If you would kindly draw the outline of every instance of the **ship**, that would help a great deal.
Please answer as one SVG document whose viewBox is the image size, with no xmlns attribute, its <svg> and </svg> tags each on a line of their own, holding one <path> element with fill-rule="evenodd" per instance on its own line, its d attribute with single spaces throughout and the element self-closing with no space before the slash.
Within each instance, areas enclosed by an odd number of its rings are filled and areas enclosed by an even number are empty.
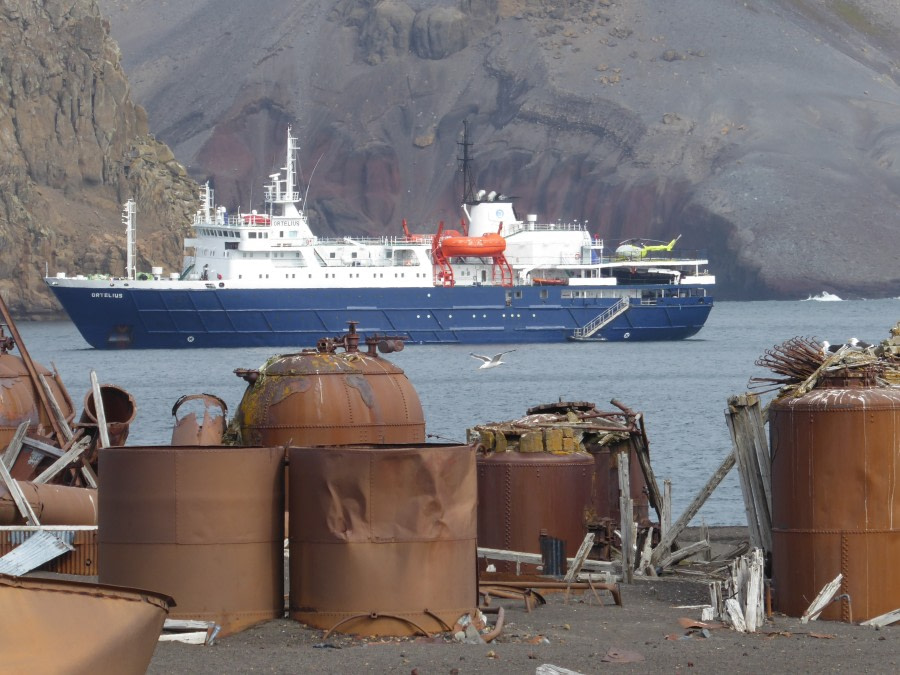
<svg viewBox="0 0 900 675">
<path fill-rule="evenodd" d="M 460 230 L 445 228 L 441 222 L 433 233 L 415 234 L 403 220 L 401 234 L 375 237 L 319 237 L 311 230 L 298 180 L 298 140 L 288 126 L 285 167 L 268 177 L 262 211 L 229 213 L 218 204 L 208 182 L 200 188 L 200 206 L 191 223 L 192 235 L 185 238 L 182 270 L 167 273 L 159 266 L 141 274 L 136 270 L 135 203 L 129 199 L 121 213 L 126 239 L 126 267 L 124 276 L 57 273 L 44 279 L 86 342 L 96 349 L 277 347 L 294 348 L 314 345 L 323 334 L 341 334 L 352 321 L 363 334 L 404 335 L 407 343 L 492 344 L 549 343 L 571 341 L 634 341 L 686 339 L 701 330 L 712 308 L 715 278 L 704 255 L 681 252 L 675 239 L 667 244 L 630 240 L 609 248 L 581 222 L 540 222 L 535 214 L 519 217 L 512 198 L 493 191 L 475 190 L 471 182 L 468 133 L 465 127 L 460 160 L 464 189 Z"/>
</svg>

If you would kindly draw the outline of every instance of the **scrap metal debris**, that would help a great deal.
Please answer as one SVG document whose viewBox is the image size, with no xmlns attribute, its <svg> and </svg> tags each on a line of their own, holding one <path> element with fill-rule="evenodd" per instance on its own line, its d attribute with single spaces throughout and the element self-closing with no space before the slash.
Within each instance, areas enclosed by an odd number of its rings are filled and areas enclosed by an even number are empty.
<svg viewBox="0 0 900 675">
<path fill-rule="evenodd" d="M 887 386 L 900 384 L 900 321 L 890 331 L 890 337 L 875 345 L 869 344 L 854 337 L 839 345 L 807 337 L 795 337 L 766 351 L 755 363 L 774 372 L 782 377 L 751 377 L 749 388 L 765 391 L 779 391 L 779 396 L 790 395 L 799 396 L 813 389 L 821 377 L 843 370 L 849 373 L 859 373 L 871 377 L 876 383 Z"/>
</svg>

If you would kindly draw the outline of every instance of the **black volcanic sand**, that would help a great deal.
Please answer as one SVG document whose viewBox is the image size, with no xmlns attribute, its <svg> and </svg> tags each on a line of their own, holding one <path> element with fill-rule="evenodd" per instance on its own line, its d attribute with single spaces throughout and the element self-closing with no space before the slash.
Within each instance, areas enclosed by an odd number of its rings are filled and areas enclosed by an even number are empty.
<svg viewBox="0 0 900 675">
<path fill-rule="evenodd" d="M 167 642 L 158 645 L 148 673 L 343 673 L 386 672 L 424 675 L 434 673 L 533 673 L 540 664 L 550 664 L 587 674 L 613 669 L 625 673 L 664 672 L 720 673 L 725 672 L 858 672 L 889 673 L 900 672 L 900 626 L 877 629 L 835 622 L 814 621 L 807 624 L 775 613 L 757 634 L 741 634 L 717 624 L 709 631 L 683 627 L 678 619 L 700 620 L 700 609 L 678 607 L 708 603 L 706 581 L 671 576 L 622 586 L 623 607 L 616 607 L 608 593 L 600 593 L 606 604 L 600 607 L 591 595 L 571 597 L 567 605 L 562 595 L 547 595 L 548 603 L 528 613 L 520 601 L 493 601 L 505 608 L 506 620 L 501 636 L 488 645 L 457 644 L 448 638 L 372 638 L 332 635 L 324 642 L 323 632 L 287 619 L 270 621 L 221 640 L 209 647 Z M 632 662 L 606 662 L 615 654 L 644 660 Z"/>
</svg>

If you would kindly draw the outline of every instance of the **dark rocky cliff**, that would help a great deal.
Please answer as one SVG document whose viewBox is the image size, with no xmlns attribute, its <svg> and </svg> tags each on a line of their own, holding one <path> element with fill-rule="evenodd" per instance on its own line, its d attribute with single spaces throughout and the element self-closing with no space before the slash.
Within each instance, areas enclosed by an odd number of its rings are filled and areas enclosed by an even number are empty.
<svg viewBox="0 0 900 675">
<path fill-rule="evenodd" d="M 196 206 L 195 186 L 169 149 L 149 134 L 145 110 L 133 103 L 117 45 L 109 37 L 109 24 L 101 17 L 96 3 L 86 0 L 25 0 L 0 3 L 0 145 L 3 159 L 0 182 L 0 290 L 14 314 L 35 316 L 60 311 L 40 277 L 48 270 L 124 272 L 125 236 L 120 215 L 123 201 L 135 198 L 142 237 L 137 251 L 144 270 L 152 264 L 178 269 L 181 263 L 180 238 L 188 215 Z"/>
<path fill-rule="evenodd" d="M 707 249 L 720 282 L 719 297 L 799 297 L 823 291 L 860 296 L 900 295 L 898 208 L 900 204 L 900 5 L 890 0 L 570 0 L 565 3 L 536 0 L 274 0 L 262 4 L 227 0 L 98 0 L 111 23 L 136 100 L 148 110 L 149 128 L 169 146 L 195 179 L 212 179 L 220 202 L 232 208 L 257 206 L 265 177 L 281 165 L 285 127 L 290 123 L 301 137 L 304 178 L 313 174 L 309 196 L 314 226 L 320 234 L 399 232 L 402 217 L 422 232 L 458 218 L 457 143 L 463 118 L 470 121 L 478 186 L 517 195 L 520 210 L 556 219 L 585 221 L 610 243 L 629 236 L 665 239 L 683 233 L 681 247 Z M 94 221 L 83 218 L 81 231 L 93 230 Z"/>
<path fill-rule="evenodd" d="M 309 200 L 319 232 L 398 232 L 402 217 L 431 232 L 440 219 L 456 221 L 459 192 L 454 186 L 458 134 L 465 117 L 471 124 L 479 186 L 519 196 L 520 209 L 553 218 L 587 220 L 607 240 L 638 236 L 667 239 L 682 232 L 684 248 L 707 248 L 720 280 L 720 297 L 801 297 L 826 290 L 848 296 L 900 295 L 898 208 L 900 204 L 900 4 L 887 0 L 568 0 L 390 0 L 272 1 L 260 7 L 231 0 L 186 0 L 164 10 L 155 2 L 100 0 L 110 17 L 139 100 L 147 107 L 152 126 L 197 177 L 213 177 L 220 198 L 246 207 L 278 160 L 285 125 L 292 122 L 301 135 L 306 176 L 318 161 Z"/>
</svg>

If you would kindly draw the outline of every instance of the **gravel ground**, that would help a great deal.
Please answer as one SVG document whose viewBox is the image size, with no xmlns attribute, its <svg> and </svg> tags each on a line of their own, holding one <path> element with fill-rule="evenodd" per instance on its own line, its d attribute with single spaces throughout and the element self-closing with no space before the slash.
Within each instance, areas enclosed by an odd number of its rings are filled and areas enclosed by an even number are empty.
<svg viewBox="0 0 900 675">
<path fill-rule="evenodd" d="M 812 622 L 808 624 L 775 613 L 757 634 L 742 634 L 713 622 L 707 630 L 683 625 L 683 620 L 700 621 L 700 609 L 694 606 L 708 603 L 706 582 L 700 579 L 669 576 L 622 586 L 623 607 L 615 606 L 609 593 L 601 593 L 602 605 L 591 595 L 573 596 L 567 604 L 563 595 L 547 595 L 547 604 L 528 612 L 520 601 L 493 601 L 505 610 L 505 625 L 499 638 L 487 645 L 456 644 L 449 637 L 396 639 L 351 637 L 334 634 L 325 642 L 322 630 L 310 629 L 289 619 L 271 621 L 220 640 L 208 647 L 167 642 L 159 644 L 148 673 L 336 673 L 391 672 L 424 675 L 434 673 L 533 673 L 540 664 L 551 664 L 586 674 L 614 668 L 619 672 L 692 672 L 696 673 L 747 672 L 852 672 L 891 673 L 900 671 L 900 627 L 877 629 L 834 622 Z M 727 550 L 744 537 L 746 528 L 712 528 L 709 532 L 714 554 Z M 687 530 L 681 544 L 697 539 L 698 529 Z"/>
<path fill-rule="evenodd" d="M 430 673 L 530 673 L 545 662 L 586 674 L 614 667 L 620 672 L 694 672 L 698 673 L 745 672 L 897 672 L 900 656 L 897 628 L 875 629 L 833 622 L 807 623 L 777 615 L 769 619 L 758 634 L 741 634 L 722 626 L 710 629 L 706 638 L 700 629 L 682 627 L 680 618 L 699 619 L 700 610 L 678 607 L 703 603 L 707 596 L 704 583 L 664 579 L 623 587 L 623 606 L 590 604 L 586 598 L 572 599 L 566 604 L 562 596 L 548 597 L 548 603 L 527 614 L 521 602 L 505 601 L 506 621 L 501 637 L 487 645 L 458 644 L 442 639 L 393 639 L 334 637 L 323 643 L 323 633 L 286 619 L 272 621 L 221 640 L 209 647 L 160 643 L 148 673 L 239 673 L 250 672 L 295 673 L 307 672 L 328 673 L 397 672 L 423 675 Z M 640 659 L 635 662 L 610 664 L 613 653 Z"/>
</svg>

